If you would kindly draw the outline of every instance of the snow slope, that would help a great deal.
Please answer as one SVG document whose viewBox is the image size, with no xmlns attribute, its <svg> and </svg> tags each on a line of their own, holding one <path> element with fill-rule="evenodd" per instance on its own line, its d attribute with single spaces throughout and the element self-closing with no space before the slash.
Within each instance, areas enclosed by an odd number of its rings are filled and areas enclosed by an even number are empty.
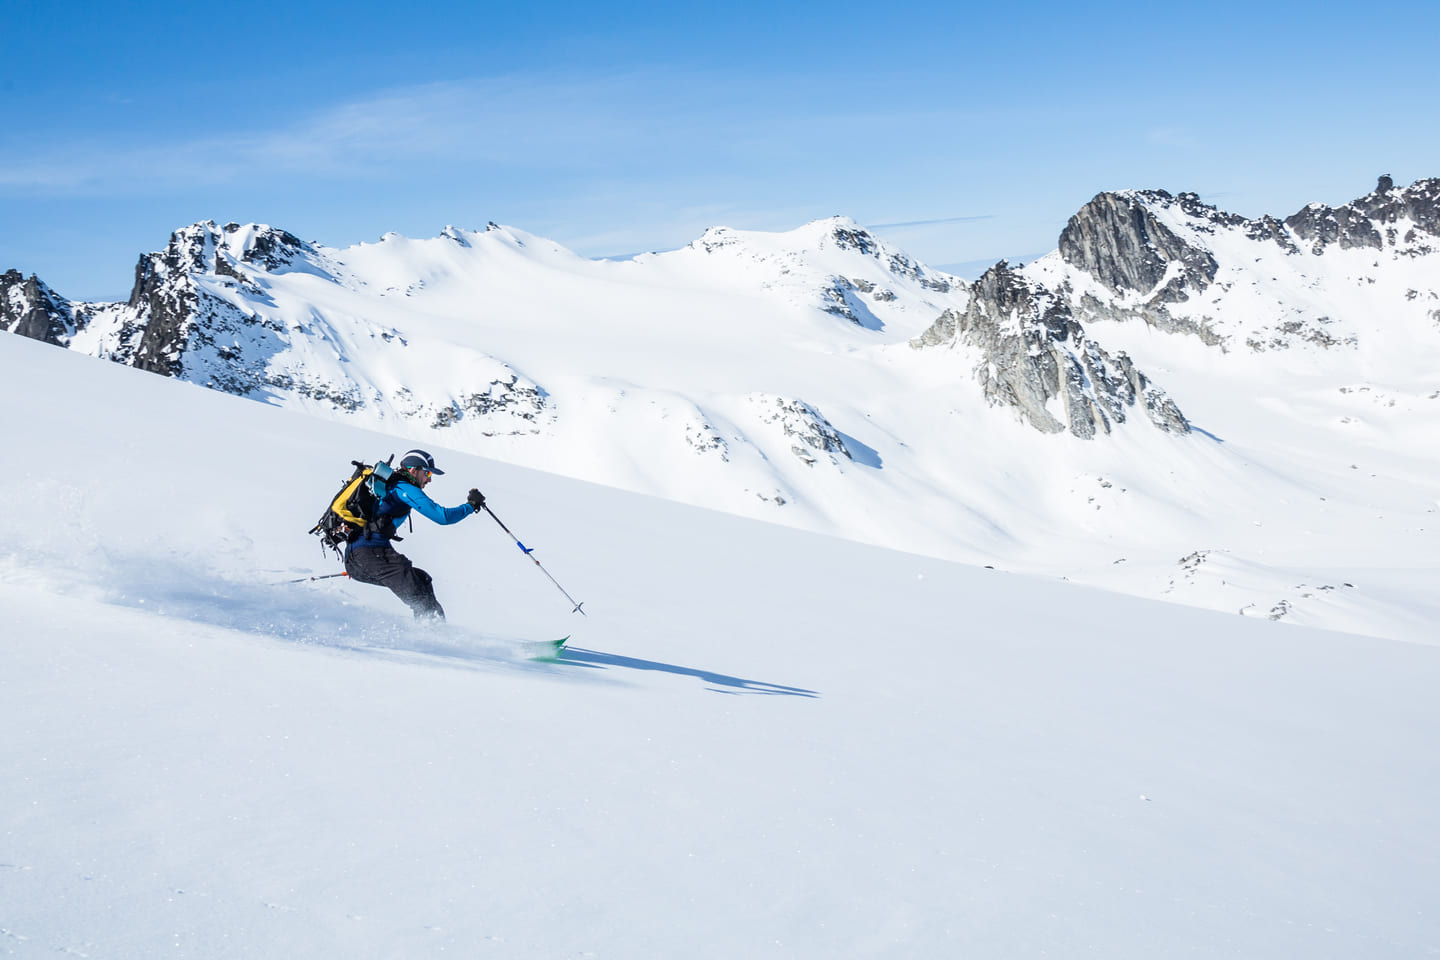
<svg viewBox="0 0 1440 960">
<path fill-rule="evenodd" d="M 0 339 L 0 388 L 11 467 L 0 478 L 11 511 L 0 576 L 0 955 L 128 957 L 648 957 L 1187 956 L 1415 958 L 1440 952 L 1432 892 L 1440 881 L 1440 717 L 1433 708 L 1440 648 L 1278 625 L 861 545 L 545 474 L 438 447 L 437 499 L 454 504 L 471 483 L 591 614 L 582 620 L 485 516 L 443 530 L 421 522 L 403 547 L 434 574 L 451 619 L 443 630 L 417 629 L 387 593 L 341 581 L 273 583 L 331 569 L 304 533 L 349 458 L 402 450 L 410 441 L 332 424 L 10 337 Z M 573 650 L 556 664 L 531 663 L 515 640 L 574 631 Z"/>
</svg>

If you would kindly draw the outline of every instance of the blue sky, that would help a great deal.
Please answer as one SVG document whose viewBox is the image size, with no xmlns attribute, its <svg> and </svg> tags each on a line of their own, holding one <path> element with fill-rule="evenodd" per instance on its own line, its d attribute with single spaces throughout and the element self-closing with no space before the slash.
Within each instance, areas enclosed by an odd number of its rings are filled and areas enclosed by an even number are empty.
<svg viewBox="0 0 1440 960">
<path fill-rule="evenodd" d="M 476 229 L 492 219 L 552 238 L 587 256 L 619 255 L 684 245 L 710 225 L 775 230 L 843 212 L 936 266 L 1048 252 L 1069 216 L 1098 191 L 1132 186 L 1192 191 L 1234 213 L 1287 215 L 1312 200 L 1338 204 L 1367 192 L 1382 172 L 1403 183 L 1440 174 L 1440 70 L 1435 66 L 1440 4 L 1140 3 L 735 2 L 698 8 L 672 3 L 136 3 L 0 1 L 6 37 L 0 68 L 0 268 L 36 274 L 76 300 L 126 296 L 138 254 L 163 247 L 172 229 L 202 219 L 266 222 L 334 247 L 377 238 L 387 231 L 431 237 L 448 224 Z"/>
</svg>

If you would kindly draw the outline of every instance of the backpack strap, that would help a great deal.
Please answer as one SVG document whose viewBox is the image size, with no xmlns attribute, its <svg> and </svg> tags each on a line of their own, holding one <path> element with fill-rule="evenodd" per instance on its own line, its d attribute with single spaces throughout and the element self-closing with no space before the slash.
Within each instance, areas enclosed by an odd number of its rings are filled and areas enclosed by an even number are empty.
<svg viewBox="0 0 1440 960">
<path fill-rule="evenodd" d="M 383 495 L 377 496 L 377 515 L 366 524 L 364 532 L 368 534 L 372 532 L 388 541 L 401 542 L 404 538 L 397 535 L 397 525 L 394 515 L 379 515 L 380 507 L 387 502 L 394 504 L 399 503 L 394 497 L 395 488 L 401 483 L 413 483 L 408 473 L 402 470 L 391 469 L 387 463 L 378 463 L 373 473 L 371 489 L 373 494 L 378 486 L 384 490 Z M 407 505 L 406 512 L 407 519 L 411 511 Z"/>
</svg>

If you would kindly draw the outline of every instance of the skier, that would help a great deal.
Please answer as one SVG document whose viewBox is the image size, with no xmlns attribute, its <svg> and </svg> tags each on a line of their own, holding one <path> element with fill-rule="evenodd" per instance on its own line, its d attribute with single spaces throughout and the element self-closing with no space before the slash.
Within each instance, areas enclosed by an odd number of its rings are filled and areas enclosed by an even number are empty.
<svg viewBox="0 0 1440 960">
<path fill-rule="evenodd" d="M 454 507 L 441 507 L 422 491 L 434 476 L 444 472 L 436 467 L 432 455 L 416 448 L 407 452 L 401 460 L 397 473 L 400 480 L 379 503 L 373 520 L 367 524 L 361 537 L 347 547 L 344 558 L 345 570 L 354 581 L 387 587 L 413 610 L 417 619 L 444 620 L 444 611 L 435 596 L 431 576 L 391 546 L 398 526 L 408 518 L 412 509 L 438 524 L 446 525 L 459 522 L 484 508 L 485 499 L 478 489 L 470 489 L 465 503 Z"/>
</svg>

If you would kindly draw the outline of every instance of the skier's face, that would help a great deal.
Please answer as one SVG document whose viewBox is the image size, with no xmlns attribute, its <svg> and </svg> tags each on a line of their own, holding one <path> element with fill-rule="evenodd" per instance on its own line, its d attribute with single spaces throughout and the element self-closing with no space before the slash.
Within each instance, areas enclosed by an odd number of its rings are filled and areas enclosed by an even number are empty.
<svg viewBox="0 0 1440 960">
<path fill-rule="evenodd" d="M 409 471 L 418 486 L 422 489 L 431 481 L 432 475 L 430 471 L 423 468 L 413 467 Z"/>
</svg>

